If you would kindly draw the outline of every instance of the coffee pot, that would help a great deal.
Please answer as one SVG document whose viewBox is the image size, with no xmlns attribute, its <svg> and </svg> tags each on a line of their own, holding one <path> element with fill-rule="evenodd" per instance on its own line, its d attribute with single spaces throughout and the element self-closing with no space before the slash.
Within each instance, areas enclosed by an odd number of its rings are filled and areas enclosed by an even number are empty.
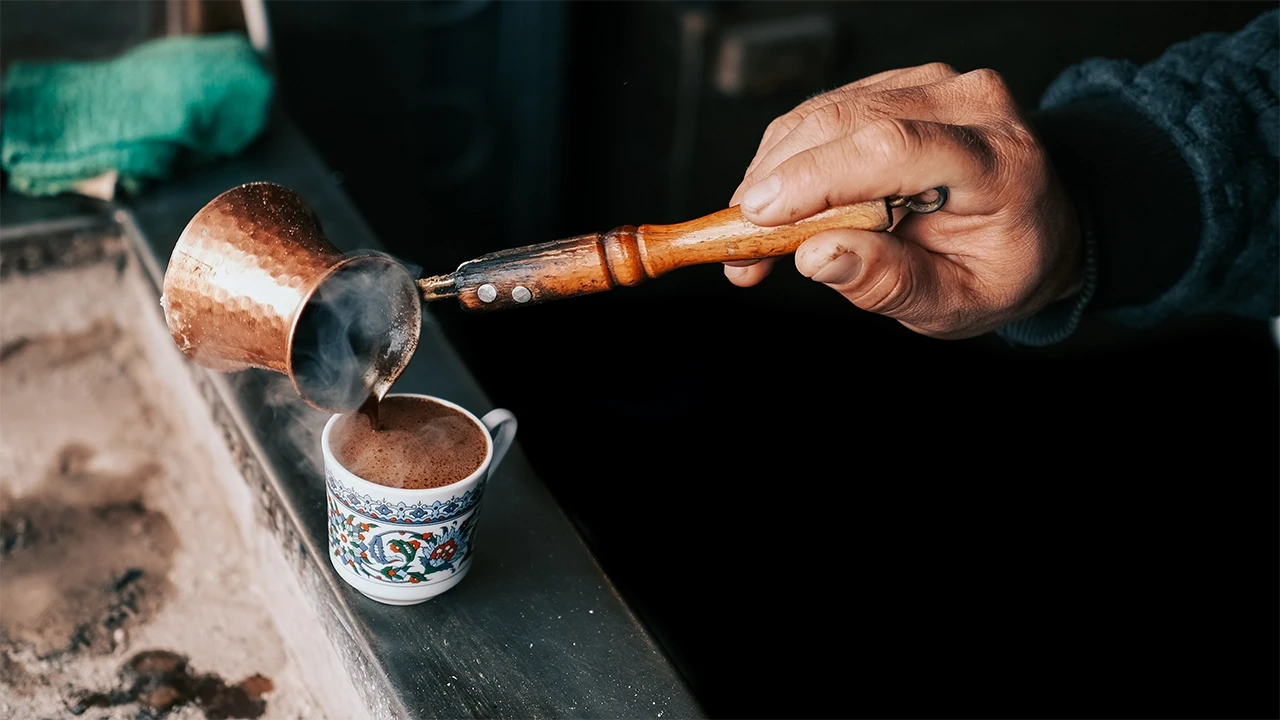
<svg viewBox="0 0 1280 720">
<path fill-rule="evenodd" d="M 788 255 L 816 233 L 841 228 L 882 231 L 893 226 L 895 207 L 918 213 L 933 213 L 947 203 L 947 188 L 937 188 L 930 202 L 899 196 L 831 208 L 790 224 L 766 228 L 749 222 L 736 206 L 682 224 L 630 226 L 495 252 L 464 262 L 452 273 L 417 279 L 396 258 L 373 251 L 339 252 L 325 237 L 314 211 L 296 192 L 272 183 L 256 182 L 235 187 L 214 198 L 192 218 L 177 241 L 164 277 L 162 303 L 170 335 L 186 357 L 200 365 L 220 372 L 259 368 L 286 374 L 301 398 L 314 407 L 334 413 L 350 413 L 382 398 L 407 365 L 418 345 L 423 302 L 455 297 L 465 311 L 478 312 L 514 308 L 635 285 L 685 266 Z"/>
</svg>

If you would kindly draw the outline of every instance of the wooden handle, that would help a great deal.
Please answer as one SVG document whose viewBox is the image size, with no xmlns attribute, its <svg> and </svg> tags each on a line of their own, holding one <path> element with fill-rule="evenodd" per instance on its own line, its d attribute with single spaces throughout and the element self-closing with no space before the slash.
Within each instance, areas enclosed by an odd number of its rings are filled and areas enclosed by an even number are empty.
<svg viewBox="0 0 1280 720">
<path fill-rule="evenodd" d="M 636 231 L 644 266 L 649 277 L 655 277 L 671 270 L 692 265 L 764 258 L 792 254 L 805 240 L 823 231 L 842 228 L 881 231 L 891 226 L 892 214 L 886 202 L 880 200 L 832 208 L 794 223 L 772 227 L 758 226 L 745 219 L 737 206 L 695 220 L 673 225 L 643 225 Z"/>
<path fill-rule="evenodd" d="M 608 290 L 620 285 L 630 287 L 680 267 L 737 260 L 759 259 L 794 253 L 801 243 L 821 231 L 843 228 L 882 231 L 892 225 L 892 213 L 887 201 L 879 200 L 828 209 L 811 217 L 783 226 L 761 227 L 746 220 L 737 206 L 688 222 L 671 225 L 622 226 L 608 232 L 591 234 L 497 252 L 464 263 L 449 279 L 450 291 L 468 311 L 487 311 L 543 302 Z"/>
</svg>

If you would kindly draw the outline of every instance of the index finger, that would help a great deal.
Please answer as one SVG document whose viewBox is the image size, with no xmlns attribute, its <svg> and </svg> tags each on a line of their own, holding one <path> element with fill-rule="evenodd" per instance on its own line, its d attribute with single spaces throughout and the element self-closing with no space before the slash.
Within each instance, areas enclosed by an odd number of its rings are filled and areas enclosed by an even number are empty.
<svg viewBox="0 0 1280 720">
<path fill-rule="evenodd" d="M 744 176 L 744 180 L 757 170 L 760 162 L 778 142 L 790 134 L 812 113 L 826 106 L 870 92 L 878 92 L 939 82 L 955 77 L 959 74 L 949 65 L 942 63 L 931 63 L 923 65 L 890 70 L 878 73 L 847 84 L 837 89 L 816 95 L 799 104 L 791 111 L 770 123 Z"/>
<path fill-rule="evenodd" d="M 760 225 L 779 225 L 805 218 L 830 207 L 898 195 L 917 195 L 940 185 L 950 189 L 947 211 L 962 214 L 981 214 L 994 210 L 976 191 L 991 171 L 995 160 L 988 145 L 977 132 L 963 126 L 884 117 L 849 136 L 798 153 L 784 162 L 743 196 L 742 211 L 747 220 Z"/>
<path fill-rule="evenodd" d="M 814 110 L 789 134 L 776 140 L 773 147 L 757 158 L 742 184 L 748 187 L 771 172 L 784 161 L 799 152 L 853 133 L 878 119 L 888 117 L 962 125 L 979 120 L 983 115 L 984 109 L 964 100 L 962 82 L 949 80 L 927 85 L 909 86 L 879 90 L 854 97 L 842 102 L 825 105 Z"/>
</svg>

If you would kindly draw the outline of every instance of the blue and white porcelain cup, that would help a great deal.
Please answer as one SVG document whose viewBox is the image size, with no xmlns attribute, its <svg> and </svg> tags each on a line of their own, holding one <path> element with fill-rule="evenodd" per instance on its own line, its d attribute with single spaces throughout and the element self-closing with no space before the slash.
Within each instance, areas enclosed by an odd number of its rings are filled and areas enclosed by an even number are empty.
<svg viewBox="0 0 1280 720">
<path fill-rule="evenodd" d="M 484 462 L 467 478 L 439 488 L 419 489 L 392 488 L 365 480 L 345 468 L 334 456 L 330 442 L 330 432 L 341 415 L 332 416 L 325 426 L 321 438 L 326 476 L 330 561 L 341 578 L 367 597 L 389 605 L 410 605 L 424 602 L 457 585 L 471 568 L 478 511 L 489 477 L 513 443 L 517 425 L 515 415 L 504 409 L 494 409 L 480 418 L 456 404 L 436 397 L 413 394 L 395 394 L 387 396 L 417 397 L 450 407 L 473 421 L 483 431 L 487 444 Z"/>
</svg>

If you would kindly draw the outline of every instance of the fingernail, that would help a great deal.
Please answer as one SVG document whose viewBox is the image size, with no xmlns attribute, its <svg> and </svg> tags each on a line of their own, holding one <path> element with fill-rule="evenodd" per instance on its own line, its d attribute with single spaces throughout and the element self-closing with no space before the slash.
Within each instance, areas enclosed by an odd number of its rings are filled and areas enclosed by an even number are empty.
<svg viewBox="0 0 1280 720">
<path fill-rule="evenodd" d="M 781 179 L 776 175 L 771 175 L 750 188 L 743 197 L 742 206 L 753 212 L 759 212 L 777 197 L 781 188 Z"/>
<path fill-rule="evenodd" d="M 862 265 L 861 258 L 854 252 L 845 252 L 824 265 L 812 276 L 812 280 L 826 284 L 845 284 L 854 281 L 857 277 Z"/>
<path fill-rule="evenodd" d="M 742 277 L 747 271 L 748 267 L 730 266 L 726 265 L 724 268 L 724 272 L 727 277 L 732 279 Z"/>
</svg>

